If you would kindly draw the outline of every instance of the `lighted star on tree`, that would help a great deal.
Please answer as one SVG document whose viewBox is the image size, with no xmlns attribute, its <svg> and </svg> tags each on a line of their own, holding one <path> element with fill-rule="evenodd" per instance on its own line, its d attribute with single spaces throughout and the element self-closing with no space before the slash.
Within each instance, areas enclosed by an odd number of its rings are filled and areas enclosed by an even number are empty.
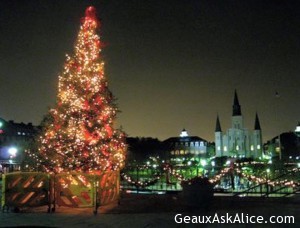
<svg viewBox="0 0 300 228">
<path fill-rule="evenodd" d="M 101 25 L 97 19 L 94 7 L 87 7 L 75 45 L 74 56 L 67 55 L 63 71 L 59 76 L 59 80 L 57 100 L 55 108 L 50 111 L 50 121 L 45 127 L 42 135 L 39 141 L 39 151 L 41 159 L 41 163 L 46 170 L 50 172 L 73 171 L 96 172 L 94 171 L 114 170 L 122 168 L 124 165 L 126 147 L 124 139 L 125 135 L 122 131 L 114 129 L 114 122 L 116 118 L 117 110 L 114 97 L 108 88 L 107 81 L 104 74 L 104 63 L 101 58 L 101 48 L 102 44 L 100 38 L 97 34 L 97 28 Z"/>
</svg>

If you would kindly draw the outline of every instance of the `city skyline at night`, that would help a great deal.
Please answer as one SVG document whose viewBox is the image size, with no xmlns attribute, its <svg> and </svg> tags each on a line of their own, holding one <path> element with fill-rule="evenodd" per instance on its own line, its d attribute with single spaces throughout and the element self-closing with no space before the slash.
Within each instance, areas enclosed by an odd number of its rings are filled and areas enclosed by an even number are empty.
<svg viewBox="0 0 300 228">
<path fill-rule="evenodd" d="M 120 110 L 116 125 L 121 126 L 129 136 L 156 137 L 163 140 L 171 136 L 177 136 L 184 127 L 190 135 L 197 135 L 213 142 L 216 119 L 218 114 L 224 130 L 230 126 L 230 121 L 234 91 L 237 90 L 246 126 L 250 131 L 254 126 L 255 113 L 259 115 L 264 142 L 280 133 L 294 130 L 300 118 L 299 102 L 300 98 L 298 87 L 300 80 L 298 73 L 300 69 L 299 38 L 300 30 L 299 3 L 295 1 L 246 1 L 240 2 L 224 1 L 220 2 L 204 1 L 158 1 L 136 0 L 120 2 L 104 1 L 39 1 L 31 0 L 27 1 L 5 0 L 0 3 L 1 10 L 0 15 L 1 43 L 0 50 L 1 82 L 0 93 L 1 117 L 7 120 L 13 119 L 17 122 L 32 122 L 37 126 L 47 112 L 48 107 L 54 106 L 57 91 L 58 75 L 63 66 L 66 53 L 72 53 L 75 40 L 85 8 L 89 5 L 94 5 L 101 21 L 100 35 L 106 46 L 102 47 L 105 70 L 110 88 L 117 99 L 117 103 Z"/>
</svg>

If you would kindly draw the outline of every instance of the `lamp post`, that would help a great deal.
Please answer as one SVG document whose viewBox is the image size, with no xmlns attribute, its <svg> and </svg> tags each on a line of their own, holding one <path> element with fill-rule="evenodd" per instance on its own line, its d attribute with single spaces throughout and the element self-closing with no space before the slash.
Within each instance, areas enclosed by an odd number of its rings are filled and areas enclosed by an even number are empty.
<svg viewBox="0 0 300 228">
<path fill-rule="evenodd" d="M 137 181 L 136 190 L 138 194 L 139 192 L 139 185 L 138 187 L 139 181 L 139 167 L 140 166 L 136 165 L 136 177 Z"/>
<path fill-rule="evenodd" d="M 10 154 L 9 167 L 9 171 L 12 172 L 14 171 L 14 167 L 13 160 L 16 156 L 18 151 L 17 148 L 13 147 L 10 147 L 8 150 L 9 156 Z"/>
<path fill-rule="evenodd" d="M 275 112 L 276 118 L 277 123 L 279 123 L 279 100 L 280 96 L 277 90 L 275 93 L 275 97 L 277 102 L 276 103 L 276 108 Z M 279 131 L 278 140 L 278 146 L 279 160 L 282 160 L 281 148 L 281 144 L 280 133 Z M 276 148 L 275 146 L 275 151 L 277 152 Z M 275 144 L 276 146 L 276 143 Z"/>
<path fill-rule="evenodd" d="M 203 168 L 203 175 L 202 176 L 206 175 L 205 174 L 205 167 L 207 164 L 206 160 L 202 159 L 201 158 L 200 163 Z"/>
<path fill-rule="evenodd" d="M 211 161 L 212 170 L 211 171 L 213 176 L 215 172 L 215 165 L 216 165 L 215 161 Z"/>
<path fill-rule="evenodd" d="M 268 182 L 269 180 L 270 168 L 267 168 L 266 171 L 266 194 L 267 198 L 269 194 L 269 187 Z"/>
</svg>

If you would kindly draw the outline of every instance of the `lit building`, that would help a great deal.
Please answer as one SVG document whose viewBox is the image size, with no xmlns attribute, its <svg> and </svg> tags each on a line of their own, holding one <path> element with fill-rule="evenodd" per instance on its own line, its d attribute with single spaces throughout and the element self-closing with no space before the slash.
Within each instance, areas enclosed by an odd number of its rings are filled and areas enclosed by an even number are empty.
<svg viewBox="0 0 300 228">
<path fill-rule="evenodd" d="M 248 157 L 258 158 L 262 156 L 263 147 L 262 144 L 262 131 L 260 125 L 259 119 L 257 113 L 255 117 L 254 129 L 255 130 L 251 131 L 245 128 L 244 129 L 243 118 L 236 90 L 234 96 L 233 109 L 232 113 L 231 126 L 224 134 L 222 131 L 219 116 L 217 116 L 215 132 L 215 144 L 216 156 L 219 157 L 225 156 L 241 158 L 245 157 L 250 158 Z"/>
<path fill-rule="evenodd" d="M 209 143 L 205 140 L 197 136 L 189 136 L 186 130 L 184 128 L 181 132 L 179 137 L 172 137 L 167 139 L 163 142 L 165 146 L 167 149 L 168 156 L 166 157 L 170 158 L 170 160 L 186 158 L 194 158 L 194 160 L 200 160 L 200 158 L 203 158 L 207 156 L 209 145 Z"/>
<path fill-rule="evenodd" d="M 294 131 L 285 132 L 280 134 L 281 135 L 276 136 L 269 140 L 264 144 L 264 153 L 270 157 L 276 157 L 280 159 L 281 160 L 291 160 L 300 161 L 300 124 L 298 121 L 298 124 L 295 129 Z"/>
<path fill-rule="evenodd" d="M 38 127 L 34 126 L 30 123 L 26 124 L 22 123 L 16 123 L 13 121 L 7 121 L 1 118 L 0 119 L 0 165 L 1 170 L 5 170 L 8 166 L 11 170 L 11 168 L 18 169 L 19 165 L 22 161 L 24 157 L 24 151 L 28 148 L 29 144 L 37 133 L 38 131 Z"/>
</svg>

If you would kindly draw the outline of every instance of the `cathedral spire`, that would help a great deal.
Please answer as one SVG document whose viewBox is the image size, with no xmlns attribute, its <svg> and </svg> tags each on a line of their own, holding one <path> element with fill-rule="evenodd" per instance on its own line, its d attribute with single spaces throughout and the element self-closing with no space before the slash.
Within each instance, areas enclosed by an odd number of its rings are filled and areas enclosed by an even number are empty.
<svg viewBox="0 0 300 228">
<path fill-rule="evenodd" d="M 220 123 L 219 119 L 219 115 L 217 115 L 216 125 L 215 132 L 222 132 Z"/>
<path fill-rule="evenodd" d="M 232 116 L 239 116 L 243 115 L 241 113 L 241 106 L 240 106 L 236 90 L 235 89 L 234 98 L 233 109 Z"/>
<path fill-rule="evenodd" d="M 257 112 L 255 118 L 255 123 L 254 130 L 261 130 L 260 123 Z"/>
</svg>

